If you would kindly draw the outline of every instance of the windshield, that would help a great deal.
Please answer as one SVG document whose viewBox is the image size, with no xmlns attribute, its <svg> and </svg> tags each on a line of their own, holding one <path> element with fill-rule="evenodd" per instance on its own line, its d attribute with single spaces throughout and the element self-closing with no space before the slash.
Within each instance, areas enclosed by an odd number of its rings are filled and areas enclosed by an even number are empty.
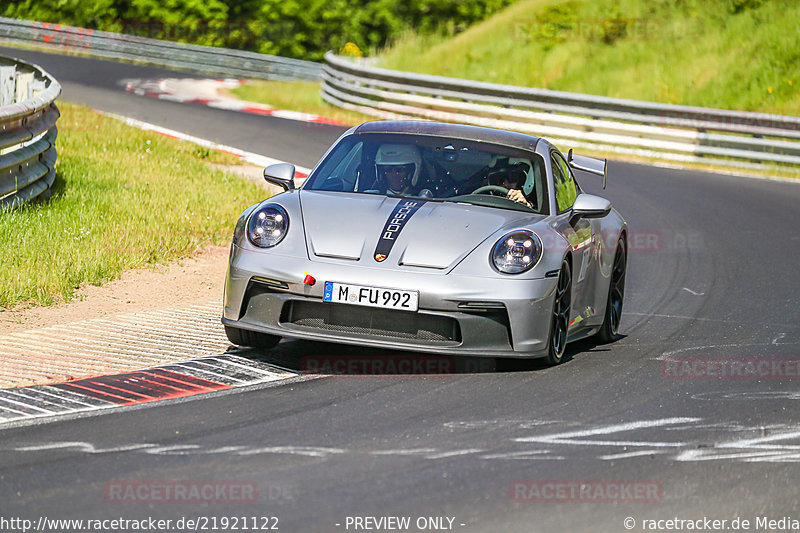
<svg viewBox="0 0 800 533">
<path fill-rule="evenodd" d="M 544 162 L 537 154 L 502 146 L 442 137 L 393 134 L 353 134 L 342 139 L 309 177 L 303 187 L 304 190 L 319 190 L 423 198 L 429 200 L 450 201 L 547 214 L 548 206 Z"/>
</svg>

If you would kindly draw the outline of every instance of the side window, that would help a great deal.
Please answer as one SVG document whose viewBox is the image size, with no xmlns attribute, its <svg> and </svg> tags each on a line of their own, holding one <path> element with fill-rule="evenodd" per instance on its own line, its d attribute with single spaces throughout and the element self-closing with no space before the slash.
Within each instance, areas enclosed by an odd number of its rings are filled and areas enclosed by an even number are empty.
<svg viewBox="0 0 800 533">
<path fill-rule="evenodd" d="M 577 187 L 570 173 L 565 160 L 557 152 L 552 152 L 551 157 L 551 161 L 553 169 L 553 173 L 557 211 L 560 213 L 565 211 L 573 205 L 577 195 Z"/>
<path fill-rule="evenodd" d="M 317 190 L 340 191 L 354 191 L 357 174 L 356 170 L 360 161 L 361 150 L 363 143 L 358 142 L 352 145 L 344 144 L 337 147 L 336 151 L 325 161 L 315 174 L 315 180 L 310 189 Z M 338 152 L 344 152 L 346 156 L 339 158 Z"/>
<path fill-rule="evenodd" d="M 355 144 L 351 150 L 334 171 L 333 176 L 336 178 L 341 179 L 344 191 L 353 191 L 355 188 L 355 184 L 357 177 L 357 171 L 361 157 L 361 152 L 363 143 L 360 142 Z"/>
<path fill-rule="evenodd" d="M 561 167 L 562 167 L 564 174 L 576 189 L 576 195 L 582 193 L 582 191 L 579 184 L 575 178 L 574 173 L 562 155 L 558 153 L 558 159 Z M 574 204 L 574 197 L 572 202 Z"/>
<path fill-rule="evenodd" d="M 549 206 L 548 189 L 546 177 L 546 170 L 544 158 L 538 155 L 533 157 L 533 171 L 535 187 L 534 193 L 538 210 L 541 214 L 549 214 L 550 210 Z"/>
</svg>

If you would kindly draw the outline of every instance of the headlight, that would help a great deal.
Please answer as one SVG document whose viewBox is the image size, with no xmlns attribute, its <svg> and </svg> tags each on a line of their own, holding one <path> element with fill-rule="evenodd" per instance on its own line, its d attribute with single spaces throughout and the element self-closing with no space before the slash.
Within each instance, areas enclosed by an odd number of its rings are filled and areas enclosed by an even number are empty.
<svg viewBox="0 0 800 533">
<path fill-rule="evenodd" d="M 492 249 L 491 258 L 492 263 L 497 270 L 503 273 L 514 274 L 525 272 L 534 266 L 542 255 L 542 245 L 540 239 L 535 233 L 525 230 L 519 230 L 508 234 L 501 238 Z"/>
<path fill-rule="evenodd" d="M 266 204 L 253 212 L 250 217 L 248 222 L 247 235 L 251 243 L 258 247 L 265 248 L 274 246 L 281 242 L 287 232 L 289 224 L 289 219 L 287 213 L 280 205 L 274 204 Z"/>
</svg>

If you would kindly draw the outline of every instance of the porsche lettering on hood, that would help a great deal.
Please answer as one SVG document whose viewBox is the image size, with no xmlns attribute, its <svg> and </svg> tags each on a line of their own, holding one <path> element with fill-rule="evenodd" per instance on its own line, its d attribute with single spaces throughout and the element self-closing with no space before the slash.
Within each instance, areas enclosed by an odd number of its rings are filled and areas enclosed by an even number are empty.
<svg viewBox="0 0 800 533">
<path fill-rule="evenodd" d="M 334 194 L 312 191 L 300 191 L 300 200 L 309 256 L 314 261 L 361 261 L 363 266 L 406 266 L 448 270 L 453 267 L 470 252 L 499 228 L 520 218 L 520 213 L 447 202 L 433 202 L 417 199 L 395 198 L 385 196 L 344 193 Z"/>
<path fill-rule="evenodd" d="M 425 202 L 421 200 L 401 200 L 397 204 L 390 215 L 381 233 L 375 250 L 374 259 L 379 262 L 384 261 L 392 249 L 403 228 L 409 220 Z"/>
</svg>

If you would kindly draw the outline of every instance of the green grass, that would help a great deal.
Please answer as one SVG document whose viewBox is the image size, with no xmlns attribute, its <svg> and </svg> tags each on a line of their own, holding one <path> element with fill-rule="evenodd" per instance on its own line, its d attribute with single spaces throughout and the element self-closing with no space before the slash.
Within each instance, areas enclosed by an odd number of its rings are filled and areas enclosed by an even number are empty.
<svg viewBox="0 0 800 533">
<path fill-rule="evenodd" d="M 788 0 L 574 0 L 558 3 L 551 0 L 521 0 L 489 19 L 452 38 L 446 38 L 406 34 L 382 54 L 380 67 L 517 85 L 660 102 L 797 115 L 800 108 L 800 3 Z"/>
<path fill-rule="evenodd" d="M 188 256 L 209 244 L 229 243 L 237 217 L 242 210 L 265 196 L 264 191 L 254 184 L 213 168 L 209 163 L 235 163 L 235 158 L 134 128 L 83 107 L 62 104 L 59 122 L 57 174 L 51 199 L 12 211 L 0 212 L 0 306 L 7 308 L 19 304 L 44 305 L 74 298 L 81 283 L 100 284 L 117 277 L 126 269 L 168 262 L 177 258 Z"/>
<path fill-rule="evenodd" d="M 229 92 L 234 96 L 243 100 L 262 103 L 280 109 L 304 112 L 326 117 L 347 124 L 354 125 L 371 120 L 375 120 L 375 117 L 333 106 L 324 101 L 320 95 L 320 83 L 312 82 L 253 81 L 247 83 Z"/>
</svg>

